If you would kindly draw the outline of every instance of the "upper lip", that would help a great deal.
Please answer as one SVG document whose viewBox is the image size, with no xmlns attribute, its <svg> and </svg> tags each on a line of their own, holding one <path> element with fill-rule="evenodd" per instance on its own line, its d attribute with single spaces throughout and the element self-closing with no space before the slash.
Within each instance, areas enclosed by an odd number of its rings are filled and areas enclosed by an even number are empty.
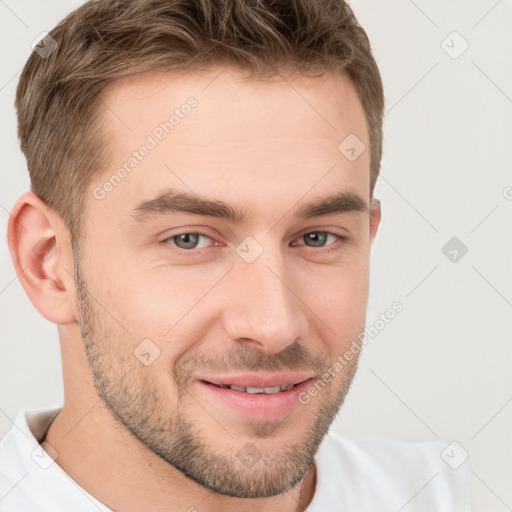
<svg viewBox="0 0 512 512">
<path fill-rule="evenodd" d="M 233 385 L 243 387 L 247 387 L 264 388 L 269 387 L 284 386 L 292 384 L 294 385 L 310 379 L 315 376 L 310 372 L 285 372 L 281 373 L 271 372 L 268 373 L 262 372 L 250 373 L 226 375 L 202 376 L 198 379 L 217 385 Z"/>
</svg>

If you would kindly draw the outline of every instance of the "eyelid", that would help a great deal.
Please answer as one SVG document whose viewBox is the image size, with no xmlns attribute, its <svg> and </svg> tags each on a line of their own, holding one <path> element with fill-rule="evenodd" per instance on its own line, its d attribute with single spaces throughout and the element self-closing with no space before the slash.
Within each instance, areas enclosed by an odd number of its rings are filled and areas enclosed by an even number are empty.
<svg viewBox="0 0 512 512">
<path fill-rule="evenodd" d="M 191 226 L 180 228 L 174 228 L 177 230 L 170 229 L 160 232 L 157 236 L 159 239 L 161 236 L 165 236 L 160 242 L 164 242 L 172 238 L 177 237 L 181 235 L 188 234 L 195 234 L 203 236 L 212 239 L 219 235 L 208 234 L 208 232 L 216 231 L 211 229 L 206 226 L 199 225 L 197 226 Z"/>
<path fill-rule="evenodd" d="M 296 237 L 295 240 L 301 239 L 306 235 L 312 233 L 322 233 L 334 236 L 336 240 L 334 242 L 324 246 L 318 247 L 312 246 L 308 246 L 303 243 L 297 245 L 303 246 L 320 251 L 323 249 L 325 251 L 334 250 L 334 246 L 336 246 L 336 242 L 342 242 L 347 241 L 349 237 L 347 235 L 343 235 L 332 231 L 322 230 L 309 230 Z"/>
<path fill-rule="evenodd" d="M 169 235 L 164 238 L 161 242 L 163 244 L 168 243 L 171 239 L 187 234 L 194 234 L 204 238 L 207 238 L 214 242 L 216 242 L 215 241 L 212 236 L 210 236 L 205 233 L 199 231 L 191 230 L 188 230 L 184 231 Z M 207 247 L 199 249 L 192 249 L 188 250 L 179 248 L 180 247 L 175 246 L 176 249 L 188 252 L 191 252 L 197 250 L 206 249 Z"/>
<path fill-rule="evenodd" d="M 326 227 L 312 227 L 314 228 L 309 227 L 299 232 L 294 238 L 299 238 L 309 233 L 325 233 L 347 238 L 349 237 L 348 231 L 340 227 L 335 227 L 337 228 L 331 227 L 332 228 Z M 343 231 L 344 232 L 339 232 L 335 230 Z"/>
</svg>

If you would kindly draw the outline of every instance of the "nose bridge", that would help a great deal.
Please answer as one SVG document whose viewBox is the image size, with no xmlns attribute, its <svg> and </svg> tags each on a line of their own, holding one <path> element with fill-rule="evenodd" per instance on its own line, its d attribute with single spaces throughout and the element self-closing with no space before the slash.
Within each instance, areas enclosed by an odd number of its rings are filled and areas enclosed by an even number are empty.
<svg viewBox="0 0 512 512">
<path fill-rule="evenodd" d="M 286 263 L 279 248 L 266 247 L 258 257 L 250 263 L 241 256 L 235 260 L 235 267 L 231 277 L 234 281 L 236 290 L 233 294 L 233 300 L 228 314 L 226 327 L 230 336 L 233 340 L 242 339 L 251 339 L 261 344 L 268 352 L 277 352 L 296 341 L 299 336 L 304 335 L 301 331 L 304 327 L 304 318 L 300 307 L 300 303 L 293 293 L 289 273 L 286 268 Z"/>
</svg>

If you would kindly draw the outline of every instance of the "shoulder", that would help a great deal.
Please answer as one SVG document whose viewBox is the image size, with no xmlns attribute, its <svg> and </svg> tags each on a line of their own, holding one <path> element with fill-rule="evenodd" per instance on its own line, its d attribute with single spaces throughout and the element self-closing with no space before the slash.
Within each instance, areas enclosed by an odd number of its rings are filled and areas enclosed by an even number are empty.
<svg viewBox="0 0 512 512">
<path fill-rule="evenodd" d="M 317 491 L 320 497 L 325 494 L 331 500 L 341 501 L 348 510 L 381 510 L 384 504 L 391 510 L 418 510 L 464 512 L 470 510 L 470 474 L 467 456 L 459 445 L 435 441 L 415 443 L 390 440 L 349 438 L 330 432 L 324 439 L 316 455 L 317 471 Z M 315 508 L 308 508 L 308 512 L 316 512 Z M 341 506 L 332 510 L 341 510 Z"/>
<path fill-rule="evenodd" d="M 91 503 L 95 505 L 94 510 L 107 512 L 110 510 L 90 495 L 68 476 L 60 467 L 56 461 L 59 455 L 46 444 L 39 444 L 50 424 L 61 408 L 50 409 L 37 409 L 20 412 L 16 417 L 10 430 L 0 441 L 0 511 L 5 512 L 48 512 L 71 511 L 78 512 L 91 510 Z"/>
</svg>

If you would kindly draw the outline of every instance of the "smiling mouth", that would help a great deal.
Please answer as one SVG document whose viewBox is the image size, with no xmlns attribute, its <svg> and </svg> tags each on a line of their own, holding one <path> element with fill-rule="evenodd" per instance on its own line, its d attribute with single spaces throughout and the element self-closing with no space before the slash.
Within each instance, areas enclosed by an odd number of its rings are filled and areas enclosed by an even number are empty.
<svg viewBox="0 0 512 512">
<path fill-rule="evenodd" d="M 297 386 L 299 384 L 288 384 L 280 386 L 266 387 L 258 387 L 242 386 L 226 384 L 216 384 L 206 381 L 202 381 L 208 384 L 210 384 L 220 388 L 228 388 L 232 390 L 244 393 L 253 394 L 275 394 L 280 392 L 287 391 Z"/>
<path fill-rule="evenodd" d="M 208 376 L 203 375 L 196 381 L 204 391 L 206 401 L 220 407 L 226 406 L 240 416 L 257 421 L 271 421 L 284 417 L 303 406 L 299 399 L 300 394 L 304 392 L 313 381 L 315 376 L 313 372 L 297 372 L 267 373 L 262 372 L 258 373 L 238 374 Z"/>
</svg>

